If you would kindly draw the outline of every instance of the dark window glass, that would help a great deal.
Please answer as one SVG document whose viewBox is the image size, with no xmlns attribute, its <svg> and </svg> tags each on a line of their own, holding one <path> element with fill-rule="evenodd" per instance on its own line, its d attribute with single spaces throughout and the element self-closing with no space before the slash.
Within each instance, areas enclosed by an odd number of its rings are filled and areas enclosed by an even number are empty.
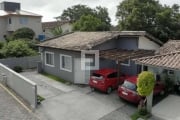
<svg viewBox="0 0 180 120">
<path fill-rule="evenodd" d="M 131 90 L 136 91 L 137 88 L 136 85 L 130 82 L 125 80 L 122 86 Z"/>
<path fill-rule="evenodd" d="M 111 78 L 116 78 L 117 76 L 117 72 L 115 72 L 110 74 L 106 77 Z"/>
</svg>

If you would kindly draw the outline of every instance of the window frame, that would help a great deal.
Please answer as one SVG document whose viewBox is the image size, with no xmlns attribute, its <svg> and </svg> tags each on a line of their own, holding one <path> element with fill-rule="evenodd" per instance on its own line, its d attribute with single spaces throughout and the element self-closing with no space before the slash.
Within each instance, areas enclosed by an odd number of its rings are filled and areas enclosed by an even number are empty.
<svg viewBox="0 0 180 120">
<path fill-rule="evenodd" d="M 63 54 L 60 54 L 60 70 L 63 70 L 68 72 L 72 72 L 72 56 Z M 70 67 L 71 65 L 70 69 L 63 68 L 62 65 L 62 57 L 66 57 L 70 58 L 70 62 L 71 60 L 70 64 L 71 64 Z"/>
<path fill-rule="evenodd" d="M 8 17 L 8 24 L 11 25 L 12 24 L 12 20 L 11 17 Z"/>
<path fill-rule="evenodd" d="M 128 61 L 128 64 L 124 63 L 120 63 L 121 65 L 126 66 L 130 66 L 130 59 L 126 61 Z"/>
<path fill-rule="evenodd" d="M 55 67 L 54 60 L 54 53 L 53 52 L 45 51 L 45 64 L 46 66 Z M 47 61 L 47 54 L 51 54 L 53 56 L 52 59 L 53 64 L 48 64 Z"/>
</svg>

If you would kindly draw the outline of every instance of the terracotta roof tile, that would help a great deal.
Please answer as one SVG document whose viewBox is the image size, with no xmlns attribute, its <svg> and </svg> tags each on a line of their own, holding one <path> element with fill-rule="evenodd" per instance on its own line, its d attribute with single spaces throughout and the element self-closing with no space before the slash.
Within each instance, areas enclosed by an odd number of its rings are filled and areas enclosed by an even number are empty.
<svg viewBox="0 0 180 120">
<path fill-rule="evenodd" d="M 146 57 L 135 59 L 133 60 L 138 64 L 142 64 L 152 66 L 167 68 L 172 69 L 176 69 L 180 70 L 180 51 L 176 51 L 176 52 L 165 54 L 152 56 Z"/>
<path fill-rule="evenodd" d="M 165 43 L 162 47 L 160 47 L 159 51 L 155 52 L 158 54 L 165 54 L 174 52 L 179 51 L 180 51 L 180 40 L 169 40 L 169 41 Z"/>
</svg>

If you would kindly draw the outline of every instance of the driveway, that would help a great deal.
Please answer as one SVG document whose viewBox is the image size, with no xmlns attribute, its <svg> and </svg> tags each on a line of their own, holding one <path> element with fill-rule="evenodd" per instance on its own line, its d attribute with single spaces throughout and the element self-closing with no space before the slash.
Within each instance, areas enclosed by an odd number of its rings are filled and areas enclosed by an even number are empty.
<svg viewBox="0 0 180 120">
<path fill-rule="evenodd" d="M 132 105 L 127 105 L 127 103 L 119 99 L 115 90 L 111 95 L 109 95 L 99 92 L 91 92 L 90 88 L 89 87 L 73 85 L 68 85 L 51 80 L 48 78 L 41 75 L 34 71 L 28 71 L 26 72 L 21 73 L 22 75 L 37 83 L 38 87 L 38 94 L 44 97 L 45 99 L 36 111 L 36 114 L 44 120 L 120 120 L 118 119 L 125 120 L 130 120 L 129 115 L 133 113 L 136 109 L 136 107 Z"/>
<path fill-rule="evenodd" d="M 167 97 L 155 106 L 152 109 L 152 111 L 153 115 L 154 115 L 160 119 L 169 120 L 180 120 L 180 113 L 179 115 L 180 107 L 180 96 L 174 95 L 170 95 Z"/>
</svg>

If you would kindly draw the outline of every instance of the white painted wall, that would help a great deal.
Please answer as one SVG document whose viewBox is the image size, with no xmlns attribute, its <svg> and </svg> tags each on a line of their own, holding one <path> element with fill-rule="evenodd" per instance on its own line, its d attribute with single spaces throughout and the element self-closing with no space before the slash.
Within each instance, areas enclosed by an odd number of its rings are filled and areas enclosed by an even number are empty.
<svg viewBox="0 0 180 120">
<path fill-rule="evenodd" d="M 0 18 L 0 41 L 3 41 L 4 39 L 4 37 L 3 37 L 6 33 L 5 29 L 6 31 L 6 19 L 5 19 L 1 17 Z"/>
<path fill-rule="evenodd" d="M 20 19 L 22 16 L 10 16 L 12 23 L 10 24 L 8 24 L 8 17 L 0 17 L 0 40 L 5 38 L 3 38 L 3 35 L 7 34 L 6 35 L 10 34 L 7 32 L 9 31 L 14 31 L 20 28 L 25 27 L 31 28 L 35 33 L 37 38 L 39 34 L 42 34 L 42 30 L 41 17 L 25 16 L 22 17 L 26 17 L 27 19 L 27 24 L 20 24 Z"/>
<path fill-rule="evenodd" d="M 66 23 L 61 26 L 63 33 L 67 33 L 72 31 L 72 24 L 68 23 Z"/>
<path fill-rule="evenodd" d="M 13 16 L 11 17 L 12 21 L 11 28 L 9 28 L 13 30 L 11 31 L 14 31 L 20 28 L 25 27 L 31 28 L 35 33 L 36 34 L 36 38 L 39 34 L 42 34 L 42 30 L 41 17 L 37 17 L 25 16 L 22 17 L 26 17 L 28 19 L 27 24 L 20 24 L 20 18 L 23 16 Z"/>
<path fill-rule="evenodd" d="M 140 49 L 153 50 L 158 50 L 160 46 L 161 45 L 159 45 L 156 43 L 143 36 L 140 36 L 139 38 L 138 45 L 139 50 Z"/>
</svg>

